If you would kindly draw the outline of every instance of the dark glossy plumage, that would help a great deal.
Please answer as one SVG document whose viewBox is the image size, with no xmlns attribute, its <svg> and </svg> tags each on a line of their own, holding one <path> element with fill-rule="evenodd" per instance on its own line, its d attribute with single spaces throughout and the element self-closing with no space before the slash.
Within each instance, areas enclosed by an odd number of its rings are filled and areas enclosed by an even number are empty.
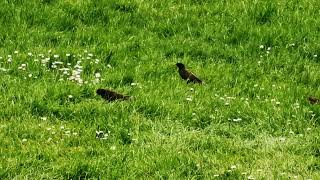
<svg viewBox="0 0 320 180">
<path fill-rule="evenodd" d="M 130 96 L 120 94 L 110 90 L 106 89 L 98 89 L 97 88 L 96 93 L 99 95 L 103 98 L 108 101 L 122 100 L 126 100 L 130 99 Z"/>
<path fill-rule="evenodd" d="M 195 76 L 192 72 L 185 68 L 185 65 L 181 63 L 176 63 L 176 66 L 179 68 L 178 71 L 182 79 L 187 80 L 187 83 L 194 82 L 192 83 L 197 83 L 201 84 L 203 82 L 200 79 Z"/>
<path fill-rule="evenodd" d="M 319 104 L 320 103 L 320 99 L 312 96 L 311 95 L 308 99 L 308 101 L 312 104 Z"/>
</svg>

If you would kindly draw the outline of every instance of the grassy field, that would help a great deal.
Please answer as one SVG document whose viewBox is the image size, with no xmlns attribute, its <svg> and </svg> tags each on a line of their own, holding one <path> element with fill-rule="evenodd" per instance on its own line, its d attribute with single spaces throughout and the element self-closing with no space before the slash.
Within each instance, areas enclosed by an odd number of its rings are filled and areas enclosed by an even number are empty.
<svg viewBox="0 0 320 180">
<path fill-rule="evenodd" d="M 167 0 L 155 1 L 133 0 L 0 0 L 0 179 L 148 179 L 320 179 L 320 105 L 310 105 L 306 98 L 311 95 L 320 97 L 320 3 L 316 0 L 238 0 Z M 95 94 L 96 88 L 108 88 L 135 97 L 130 101 L 107 102 Z M 181 61 L 204 81 L 204 85 L 188 84 L 180 78 L 175 65 Z M 96 131 L 103 131 L 104 138 L 96 138 Z"/>
</svg>

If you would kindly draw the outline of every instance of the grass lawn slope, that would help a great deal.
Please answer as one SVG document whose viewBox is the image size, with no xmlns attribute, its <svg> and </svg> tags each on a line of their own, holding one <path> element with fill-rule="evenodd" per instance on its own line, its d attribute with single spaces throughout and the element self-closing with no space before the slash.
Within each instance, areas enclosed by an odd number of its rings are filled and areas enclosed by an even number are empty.
<svg viewBox="0 0 320 180">
<path fill-rule="evenodd" d="M 320 179 L 320 105 L 312 105 L 307 100 L 309 96 L 320 97 L 320 3 L 316 0 L 241 0 L 237 1 L 225 0 L 118 0 L 0 0 L 0 179 L 221 179 Z M 106 88 L 134 97 L 127 101 L 108 102 L 95 94 L 97 88 Z M 182 62 L 202 80 L 203 84 L 188 84 L 180 78 L 175 63 Z"/>
</svg>

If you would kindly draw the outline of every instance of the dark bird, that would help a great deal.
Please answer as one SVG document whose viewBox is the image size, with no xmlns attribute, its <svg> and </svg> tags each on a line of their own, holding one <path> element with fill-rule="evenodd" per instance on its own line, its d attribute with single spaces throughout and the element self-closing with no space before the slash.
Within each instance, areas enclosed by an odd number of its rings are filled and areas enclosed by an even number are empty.
<svg viewBox="0 0 320 180">
<path fill-rule="evenodd" d="M 317 97 L 310 96 L 308 99 L 311 104 L 319 104 L 320 103 L 320 99 L 316 98 Z"/>
<path fill-rule="evenodd" d="M 198 78 L 191 72 L 187 69 L 186 69 L 184 64 L 180 63 L 176 63 L 176 66 L 179 68 L 178 71 L 182 79 L 187 80 L 187 83 L 194 82 L 192 83 L 197 83 L 201 84 L 203 82 Z"/>
<path fill-rule="evenodd" d="M 97 88 L 96 93 L 101 96 L 106 100 L 109 101 L 122 100 L 126 100 L 130 99 L 130 96 L 120 94 L 110 90 L 106 89 L 98 89 Z"/>
</svg>

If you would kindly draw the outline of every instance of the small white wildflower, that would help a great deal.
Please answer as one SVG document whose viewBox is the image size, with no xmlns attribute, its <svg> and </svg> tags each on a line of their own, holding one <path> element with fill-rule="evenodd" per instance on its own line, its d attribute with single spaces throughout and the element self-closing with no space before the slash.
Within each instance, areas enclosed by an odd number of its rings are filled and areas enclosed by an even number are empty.
<svg viewBox="0 0 320 180">
<path fill-rule="evenodd" d="M 18 53 L 17 49 L 15 52 L 14 50 L 14 54 L 18 54 Z"/>
<path fill-rule="evenodd" d="M 50 50 L 48 50 L 49 55 L 52 51 L 51 48 Z"/>
<path fill-rule="evenodd" d="M 63 71 L 69 71 L 71 69 L 67 68 L 61 68 L 58 70 Z"/>
<path fill-rule="evenodd" d="M 94 55 L 91 53 L 89 53 L 88 56 L 92 57 Z"/>
<path fill-rule="evenodd" d="M 215 174 L 214 177 L 219 177 L 219 174 Z"/>
<path fill-rule="evenodd" d="M 56 58 L 59 58 L 59 55 L 55 55 L 52 57 Z"/>
<path fill-rule="evenodd" d="M 70 131 L 65 131 L 65 134 L 70 134 Z"/>
<path fill-rule="evenodd" d="M 266 51 L 267 54 L 270 54 L 270 51 Z"/>
<path fill-rule="evenodd" d="M 99 59 L 95 59 L 95 63 L 98 64 L 100 60 Z"/>
<path fill-rule="evenodd" d="M 74 97 L 72 95 L 68 95 L 69 100 L 70 99 Z"/>
<path fill-rule="evenodd" d="M 26 67 L 26 64 L 21 64 L 21 67 Z"/>
<path fill-rule="evenodd" d="M 264 45 L 260 45 L 259 48 L 262 49 L 264 48 Z"/>
<path fill-rule="evenodd" d="M 131 83 L 131 86 L 135 86 L 139 84 L 137 83 Z"/>
<path fill-rule="evenodd" d="M 186 100 L 191 102 L 192 100 L 192 98 L 191 97 L 187 97 Z"/>
<path fill-rule="evenodd" d="M 316 57 L 315 58 L 319 55 L 316 54 L 312 57 Z"/>
<path fill-rule="evenodd" d="M 22 139 L 22 142 L 26 142 L 28 140 L 26 139 Z"/>
<path fill-rule="evenodd" d="M 225 102 L 225 106 L 229 106 L 231 104 L 229 102 Z"/>
<path fill-rule="evenodd" d="M 49 62 L 50 58 L 44 58 L 46 59 L 42 59 L 41 62 L 43 64 L 45 64 Z"/>
<path fill-rule="evenodd" d="M 30 74 L 27 76 L 31 78 L 32 76 L 32 74 Z"/>
<path fill-rule="evenodd" d="M 232 169 L 236 169 L 237 168 L 236 165 L 232 165 L 231 168 Z"/>
<path fill-rule="evenodd" d="M 81 69 L 76 69 L 77 73 L 79 74 L 84 70 Z"/>
<path fill-rule="evenodd" d="M 62 65 L 64 63 L 60 61 L 56 61 L 52 63 L 55 64 Z"/>
<path fill-rule="evenodd" d="M 108 68 L 112 68 L 112 67 L 109 63 L 107 66 Z"/>
<path fill-rule="evenodd" d="M 76 136 L 78 133 L 74 132 L 75 133 L 71 133 Z"/>
<path fill-rule="evenodd" d="M 47 117 L 42 117 L 39 119 L 43 120 L 47 120 Z"/>
<path fill-rule="evenodd" d="M 71 66 L 71 63 L 67 63 L 67 66 Z"/>
<path fill-rule="evenodd" d="M 96 131 L 96 138 L 99 139 L 103 138 L 104 136 L 104 132 L 102 131 Z"/>
<path fill-rule="evenodd" d="M 254 84 L 254 87 L 257 87 L 258 85 L 259 84 Z"/>
<path fill-rule="evenodd" d="M 110 150 L 116 150 L 116 146 L 112 146 L 111 145 Z"/>
<path fill-rule="evenodd" d="M 82 66 L 77 65 L 73 66 L 75 67 L 77 71 L 82 71 Z"/>
<path fill-rule="evenodd" d="M 192 113 L 192 116 L 195 116 L 196 114 L 197 113 Z"/>
<path fill-rule="evenodd" d="M 34 59 L 34 62 L 38 62 L 40 60 L 38 59 Z"/>
<path fill-rule="evenodd" d="M 101 74 L 99 73 L 95 73 L 95 77 L 98 78 L 102 77 L 101 76 Z"/>
<path fill-rule="evenodd" d="M 12 61 L 12 59 L 10 57 L 7 61 L 7 62 L 11 63 Z"/>
<path fill-rule="evenodd" d="M 67 53 L 66 55 L 67 57 L 71 56 L 71 54 Z"/>
<path fill-rule="evenodd" d="M 77 83 L 81 85 L 82 83 L 83 85 L 83 80 L 81 79 L 76 80 L 79 82 Z"/>
<path fill-rule="evenodd" d="M 32 56 L 33 55 L 30 51 L 28 54 L 28 56 Z"/>
<path fill-rule="evenodd" d="M 269 47 L 268 46 L 267 51 L 270 51 L 271 49 L 271 47 Z"/>
<path fill-rule="evenodd" d="M 47 128 L 48 131 L 51 131 L 53 129 L 51 128 Z"/>
<path fill-rule="evenodd" d="M 280 105 L 280 102 L 278 101 L 275 103 L 278 105 Z"/>
<path fill-rule="evenodd" d="M 190 91 L 193 92 L 195 90 L 192 88 L 190 88 Z"/>
<path fill-rule="evenodd" d="M 105 133 L 101 139 L 104 140 L 108 139 L 108 135 L 109 137 L 108 133 Z"/>
<path fill-rule="evenodd" d="M 6 57 L 11 58 L 12 58 L 12 55 L 9 55 Z"/>
<path fill-rule="evenodd" d="M 60 128 L 61 130 L 65 128 L 66 127 L 62 126 Z"/>
<path fill-rule="evenodd" d="M 237 118 L 232 120 L 235 122 L 239 122 L 243 120 L 241 118 Z"/>
</svg>

